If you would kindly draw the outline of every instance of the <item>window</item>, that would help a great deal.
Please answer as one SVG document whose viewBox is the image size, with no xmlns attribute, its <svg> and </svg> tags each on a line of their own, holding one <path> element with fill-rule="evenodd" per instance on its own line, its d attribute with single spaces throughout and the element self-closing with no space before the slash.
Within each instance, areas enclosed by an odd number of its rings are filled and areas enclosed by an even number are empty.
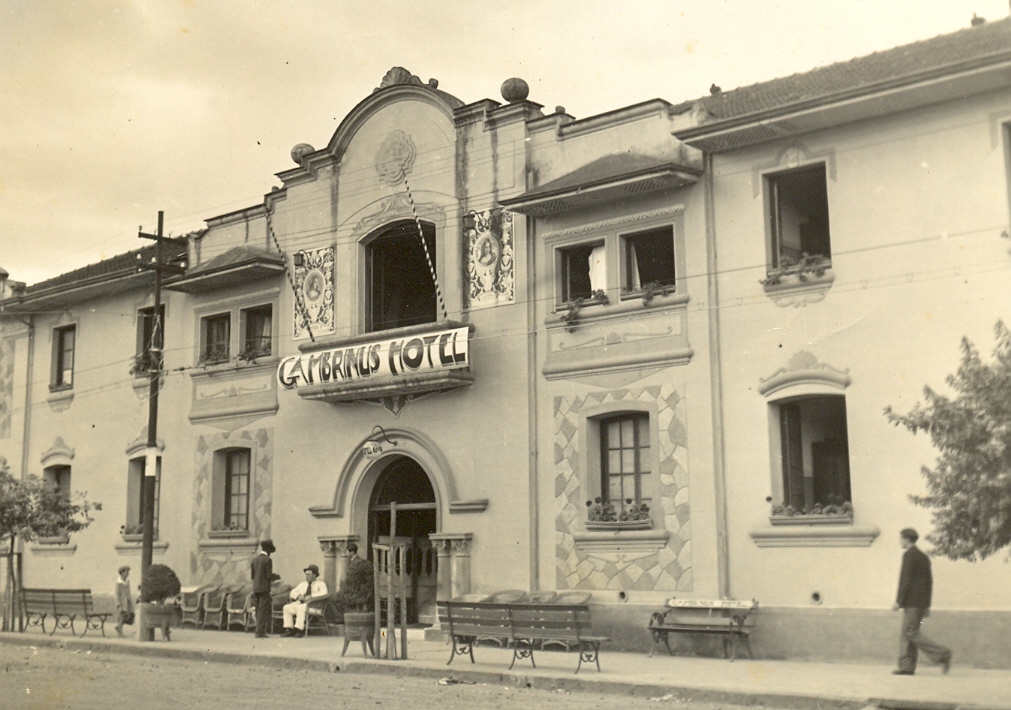
<svg viewBox="0 0 1011 710">
<path fill-rule="evenodd" d="M 606 248 L 603 242 L 589 244 L 584 244 L 558 249 L 561 299 L 564 304 L 581 299 L 593 298 L 595 291 L 606 290 Z"/>
<path fill-rule="evenodd" d="M 70 325 L 54 329 L 51 381 L 50 389 L 64 389 L 72 387 L 74 366 L 76 337 L 76 325 Z"/>
<path fill-rule="evenodd" d="M 649 288 L 675 286 L 675 260 L 673 227 L 666 226 L 634 234 L 624 235 L 622 241 L 625 270 L 623 287 L 625 291 L 639 291 Z"/>
<path fill-rule="evenodd" d="M 143 487 L 147 479 L 145 478 L 146 461 L 145 457 L 133 458 L 129 463 L 127 487 L 127 518 L 123 530 L 124 535 L 141 535 L 143 531 Z M 154 510 L 153 525 L 154 537 L 157 539 L 159 519 L 161 460 L 160 456 L 157 461 L 157 470 L 154 479 Z"/>
<path fill-rule="evenodd" d="M 649 494 L 650 461 L 649 452 L 650 446 L 649 417 L 644 413 L 631 413 L 600 420 L 601 470 L 602 503 L 611 503 L 619 520 L 632 513 L 631 506 L 651 505 Z"/>
<path fill-rule="evenodd" d="M 792 507 L 797 513 L 810 514 L 815 508 L 851 502 L 845 396 L 810 396 L 779 404 L 779 429 L 782 457 L 783 505 Z"/>
<path fill-rule="evenodd" d="M 388 329 L 437 321 L 437 307 L 434 281 L 414 222 L 408 222 L 392 228 L 369 243 L 366 248 L 368 330 L 373 332 Z M 436 243 L 434 226 L 422 224 L 428 254 L 432 261 L 432 268 L 436 268 Z"/>
<path fill-rule="evenodd" d="M 272 351 L 272 306 L 268 304 L 253 308 L 243 309 L 240 313 L 240 321 L 242 329 L 242 344 L 241 355 L 247 359 L 270 356 Z"/>
<path fill-rule="evenodd" d="M 153 369 L 161 369 L 161 356 L 164 340 L 164 327 L 165 309 L 163 304 L 159 310 L 159 318 L 155 318 L 154 307 L 143 308 L 138 311 L 136 362 L 135 372 L 143 374 Z"/>
<path fill-rule="evenodd" d="M 830 259 L 829 216 L 825 164 L 818 164 L 768 176 L 767 180 L 771 243 L 770 266 L 774 268 L 782 268 L 801 262 L 804 256 Z"/>
<path fill-rule="evenodd" d="M 222 530 L 248 530 L 248 521 L 250 482 L 250 449 L 235 449 L 222 452 L 224 467 L 222 479 L 223 489 L 221 499 L 222 504 L 220 518 L 213 527 Z"/>
<path fill-rule="evenodd" d="M 43 472 L 43 480 L 50 485 L 54 486 L 57 491 L 67 500 L 71 497 L 71 467 L 67 464 L 47 467 Z"/>
<path fill-rule="evenodd" d="M 212 316 L 201 318 L 201 351 L 200 362 L 205 364 L 225 362 L 230 359 L 230 322 L 231 318 L 229 312 Z"/>
</svg>

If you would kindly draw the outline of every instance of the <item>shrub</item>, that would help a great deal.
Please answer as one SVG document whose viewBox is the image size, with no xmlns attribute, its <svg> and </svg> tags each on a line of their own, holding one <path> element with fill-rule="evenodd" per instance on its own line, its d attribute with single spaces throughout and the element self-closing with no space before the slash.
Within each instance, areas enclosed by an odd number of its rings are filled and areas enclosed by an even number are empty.
<svg viewBox="0 0 1011 710">
<path fill-rule="evenodd" d="M 148 603 L 163 603 L 166 598 L 177 596 L 181 590 L 180 581 L 172 569 L 167 566 L 159 564 L 151 564 L 143 578 L 141 585 L 141 602 Z"/>
<path fill-rule="evenodd" d="M 339 592 L 334 595 L 333 600 L 335 604 L 342 613 L 368 612 L 374 609 L 374 575 L 372 567 L 367 561 L 354 555 L 350 562 L 347 574 Z"/>
</svg>

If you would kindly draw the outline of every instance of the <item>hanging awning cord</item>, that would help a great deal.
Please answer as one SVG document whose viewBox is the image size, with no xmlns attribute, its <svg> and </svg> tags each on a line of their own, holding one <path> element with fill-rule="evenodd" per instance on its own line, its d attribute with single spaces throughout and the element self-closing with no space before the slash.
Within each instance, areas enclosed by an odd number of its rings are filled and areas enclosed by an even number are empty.
<svg viewBox="0 0 1011 710">
<path fill-rule="evenodd" d="M 433 282 L 438 302 L 443 316 L 443 320 L 448 320 L 448 315 L 442 294 L 435 267 L 432 260 L 424 235 L 421 224 L 409 185 L 406 174 L 404 176 L 405 186 L 412 210 L 419 237 L 423 248 L 425 257 Z"/>
<path fill-rule="evenodd" d="M 271 214 L 269 210 L 265 210 L 267 231 L 284 262 L 286 276 L 293 293 L 297 309 L 304 320 L 304 325 L 309 335 L 311 342 L 315 342 L 310 323 L 311 318 L 305 305 L 301 295 L 295 285 L 291 272 L 288 267 L 288 260 L 287 256 L 281 247 L 272 226 L 271 218 Z"/>
</svg>

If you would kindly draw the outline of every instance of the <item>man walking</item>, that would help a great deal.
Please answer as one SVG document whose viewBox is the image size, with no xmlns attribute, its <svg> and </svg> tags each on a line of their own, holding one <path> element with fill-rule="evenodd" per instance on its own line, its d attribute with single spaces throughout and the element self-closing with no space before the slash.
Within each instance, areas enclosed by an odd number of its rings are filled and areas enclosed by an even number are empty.
<svg viewBox="0 0 1011 710">
<path fill-rule="evenodd" d="M 268 539 L 261 542 L 261 549 L 253 558 L 251 564 L 251 572 L 253 584 L 253 596 L 256 620 L 255 633 L 256 638 L 266 638 L 272 621 L 271 583 L 280 576 L 273 573 L 270 555 L 277 550 L 272 541 Z"/>
<path fill-rule="evenodd" d="M 923 618 L 929 614 L 932 594 L 932 581 L 931 564 L 928 556 L 917 548 L 918 533 L 912 527 L 900 531 L 900 544 L 904 551 L 897 598 L 893 610 L 903 609 L 903 614 L 899 666 L 893 673 L 897 675 L 914 675 L 919 651 L 927 655 L 930 660 L 942 666 L 942 672 L 946 674 L 949 670 L 952 657 L 951 650 L 932 641 L 922 634 L 920 630 Z"/>
</svg>

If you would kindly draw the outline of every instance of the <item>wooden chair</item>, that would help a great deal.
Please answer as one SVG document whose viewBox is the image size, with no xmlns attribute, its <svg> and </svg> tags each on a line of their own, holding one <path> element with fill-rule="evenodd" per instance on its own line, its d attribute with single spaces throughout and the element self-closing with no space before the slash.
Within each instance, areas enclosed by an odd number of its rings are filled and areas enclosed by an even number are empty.
<svg viewBox="0 0 1011 710">
<path fill-rule="evenodd" d="M 277 625 L 283 625 L 283 606 L 290 601 L 289 594 L 293 586 L 289 584 L 275 582 L 271 589 L 272 603 L 272 612 L 271 633 L 276 633 Z"/>
</svg>

